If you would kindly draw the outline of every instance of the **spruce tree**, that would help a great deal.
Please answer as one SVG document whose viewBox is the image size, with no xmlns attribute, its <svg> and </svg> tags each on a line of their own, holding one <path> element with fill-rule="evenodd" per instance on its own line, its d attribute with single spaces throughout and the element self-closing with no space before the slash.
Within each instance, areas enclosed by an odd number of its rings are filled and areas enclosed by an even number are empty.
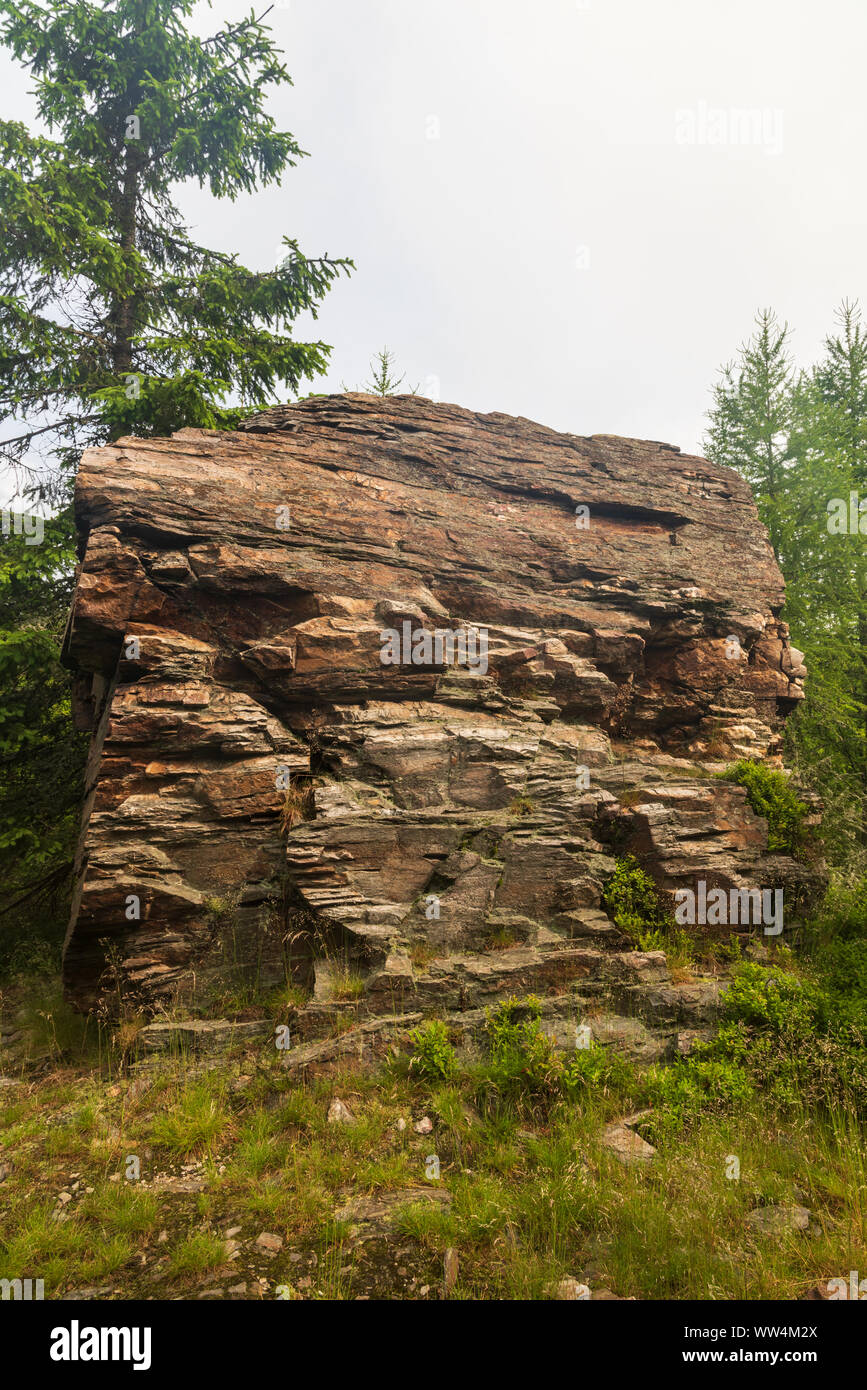
<svg viewBox="0 0 867 1390">
<path fill-rule="evenodd" d="M 754 334 L 742 345 L 736 362 L 725 365 L 714 388 L 714 400 L 705 446 L 708 456 L 716 462 L 737 468 L 751 483 L 776 556 L 780 559 L 784 541 L 788 485 L 787 470 L 793 372 L 788 346 L 789 326 L 780 324 L 772 310 L 766 309 L 757 314 Z"/>
<path fill-rule="evenodd" d="M 867 848 L 867 512 L 855 515 L 855 532 L 850 529 L 850 492 L 867 500 L 867 339 L 857 304 L 844 303 L 838 312 L 839 331 L 825 337 L 823 357 L 812 369 L 795 374 L 788 359 L 787 334 L 769 310 L 758 316 L 756 331 L 736 363 L 724 368 L 716 386 L 705 445 L 709 457 L 736 468 L 750 481 L 787 582 L 784 618 L 789 622 L 794 644 L 805 652 L 809 674 L 806 705 L 785 726 L 789 753 L 804 779 L 819 791 L 826 804 L 826 835 L 830 856 L 859 870 Z M 847 521 L 843 531 L 832 523 L 841 509 Z"/>
<path fill-rule="evenodd" d="M 5 228 L 0 245 L 0 428 L 0 454 L 7 464 L 31 466 L 37 446 L 71 468 L 83 447 L 128 434 L 166 434 L 183 426 L 230 427 L 242 412 L 284 399 L 327 366 L 327 344 L 294 340 L 290 326 L 302 311 L 314 315 L 329 286 L 352 262 L 323 256 L 309 260 L 287 234 L 282 263 L 265 271 L 248 270 L 233 254 L 206 248 L 190 233 L 177 206 L 178 185 L 194 179 L 217 199 L 233 199 L 275 182 L 304 154 L 292 136 L 278 129 L 266 106 L 270 91 L 291 80 L 264 22 L 254 14 L 204 40 L 186 30 L 195 0 L 54 0 L 48 10 L 33 0 L 0 0 L 0 36 L 35 78 L 38 112 L 49 134 L 33 133 L 21 122 L 0 121 L 0 196 Z"/>
</svg>

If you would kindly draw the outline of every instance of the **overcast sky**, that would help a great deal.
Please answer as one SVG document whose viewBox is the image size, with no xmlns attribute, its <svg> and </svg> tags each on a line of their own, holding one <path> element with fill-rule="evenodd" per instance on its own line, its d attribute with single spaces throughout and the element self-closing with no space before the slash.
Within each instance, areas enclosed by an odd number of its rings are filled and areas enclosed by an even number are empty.
<svg viewBox="0 0 867 1390">
<path fill-rule="evenodd" d="M 750 330 L 756 308 L 770 304 L 794 326 L 796 357 L 811 362 L 843 296 L 865 300 L 867 103 L 864 87 L 867 4 L 861 0 L 467 0 L 287 0 L 268 17 L 296 84 L 275 94 L 272 110 L 310 154 L 276 189 L 218 205 L 192 186 L 179 199 L 201 239 L 261 268 L 274 264 L 281 234 L 296 236 L 306 254 L 350 255 L 358 271 L 332 288 L 314 332 L 334 345 L 331 372 L 316 390 L 354 387 L 365 379 L 369 357 L 383 344 L 393 349 L 410 385 L 472 409 L 505 411 L 579 434 L 619 433 L 699 448 L 711 381 Z M 0 106 L 5 117 L 30 119 L 29 81 L 5 54 L 0 63 Z M 249 12 L 249 0 L 216 0 L 196 13 L 201 33 Z"/>
</svg>

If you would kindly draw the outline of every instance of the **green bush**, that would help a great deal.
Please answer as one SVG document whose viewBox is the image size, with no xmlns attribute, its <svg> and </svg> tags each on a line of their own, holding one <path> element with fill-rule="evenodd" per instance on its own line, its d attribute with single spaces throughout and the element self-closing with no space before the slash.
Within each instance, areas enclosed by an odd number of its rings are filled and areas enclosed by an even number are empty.
<svg viewBox="0 0 867 1390">
<path fill-rule="evenodd" d="M 863 938 L 867 941 L 867 879 L 862 878 L 853 883 L 832 883 L 821 903 L 808 924 L 809 944 L 818 946 L 816 954 L 820 956 L 829 942 L 839 939 Z"/>
<path fill-rule="evenodd" d="M 723 997 L 722 1016 L 725 1022 L 739 1022 L 780 1033 L 786 1032 L 803 1036 L 828 1029 L 829 1000 L 816 982 L 802 979 L 777 967 L 766 967 L 750 962 L 745 962 L 735 970 L 730 984 Z"/>
<path fill-rule="evenodd" d="M 433 1019 L 410 1034 L 415 1049 L 410 1064 L 410 1069 L 425 1080 L 438 1082 L 450 1080 L 458 1070 L 457 1058 L 453 1047 L 450 1042 L 447 1024 L 443 1020 Z"/>
<path fill-rule="evenodd" d="M 673 925 L 671 914 L 663 894 L 649 874 L 643 870 L 635 857 L 628 855 L 617 860 L 615 870 L 605 889 L 604 898 L 605 907 L 615 924 L 634 939 L 638 940 L 653 932 L 667 933 Z"/>
<path fill-rule="evenodd" d="M 744 787 L 752 810 L 768 821 L 768 849 L 772 852 L 795 854 L 805 841 L 806 833 L 804 821 L 809 809 L 798 797 L 784 774 L 755 761 L 740 760 L 720 774 L 721 778 Z"/>
<path fill-rule="evenodd" d="M 722 1002 L 720 1029 L 711 1041 L 694 1046 L 690 1054 L 668 1066 L 651 1067 L 645 1085 L 655 1113 L 645 1126 L 651 1138 L 692 1124 L 704 1113 L 743 1107 L 760 1095 L 782 1109 L 831 1111 L 840 1109 L 867 1114 L 867 1061 L 864 1031 L 855 1025 L 847 1008 L 840 1008 L 819 980 L 802 978 L 778 967 L 766 968 L 747 961 L 736 968 Z"/>
<path fill-rule="evenodd" d="M 748 1072 L 756 1087 L 781 1106 L 816 1106 L 831 1110 L 843 1106 L 861 1113 L 867 1112 L 867 1059 L 864 1029 L 850 1011 L 831 995 L 820 980 L 804 979 L 781 969 L 743 963 L 735 972 L 722 1004 L 723 1025 L 713 1042 L 698 1050 L 699 1056 L 734 1060 Z"/>
<path fill-rule="evenodd" d="M 540 1029 L 541 1005 L 537 999 L 529 997 L 522 1001 L 511 999 L 502 1003 L 488 1013 L 485 1026 L 489 1055 L 478 1089 L 478 1100 L 489 1109 L 502 1107 L 515 1113 L 533 1113 L 547 1108 L 561 1093 L 562 1063 L 555 1053 L 553 1043 Z"/>
<path fill-rule="evenodd" d="M 867 940 L 854 938 L 831 941 L 816 964 L 823 983 L 834 996 L 837 1008 L 850 1019 L 867 1022 Z"/>
<path fill-rule="evenodd" d="M 577 1099 L 584 1095 L 611 1095 L 618 1098 L 633 1100 L 640 1087 L 640 1079 L 633 1064 L 624 1056 L 610 1048 L 592 1042 L 589 1047 L 577 1049 L 564 1064 L 562 1083 L 566 1097 Z"/>
<path fill-rule="evenodd" d="M 703 1048 L 697 1048 L 689 1057 L 679 1059 L 670 1066 L 655 1066 L 651 1068 L 646 1082 L 650 1101 L 656 1110 L 643 1127 L 652 1137 L 660 1138 L 668 1131 L 678 1131 L 692 1124 L 709 1111 L 725 1111 L 748 1104 L 755 1096 L 755 1085 L 742 1058 L 706 1056 Z"/>
</svg>

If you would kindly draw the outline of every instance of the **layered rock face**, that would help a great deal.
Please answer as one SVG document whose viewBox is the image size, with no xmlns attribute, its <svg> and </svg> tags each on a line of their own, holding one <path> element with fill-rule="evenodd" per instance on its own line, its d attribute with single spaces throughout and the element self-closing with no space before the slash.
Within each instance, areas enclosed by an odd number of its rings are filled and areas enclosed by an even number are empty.
<svg viewBox="0 0 867 1390">
<path fill-rule="evenodd" d="M 713 989 L 672 983 L 660 953 L 636 953 L 604 912 L 602 893 L 619 854 L 634 853 L 665 888 L 798 886 L 798 865 L 767 853 L 767 824 L 751 812 L 742 789 L 710 775 L 736 756 L 778 760 L 781 722 L 803 696 L 804 669 L 780 619 L 783 583 L 746 483 L 734 473 L 665 444 L 599 436 L 579 438 L 499 414 L 482 415 L 416 398 L 339 395 L 265 412 L 234 433 L 185 430 L 169 440 L 129 440 L 85 454 L 75 492 L 83 554 L 65 652 L 76 674 L 76 717 L 93 732 L 79 886 L 64 957 L 68 992 L 83 1006 L 95 1003 L 109 973 L 150 1005 L 191 997 L 240 968 L 266 984 L 288 974 L 310 1000 L 298 1009 L 298 1032 L 308 1047 L 349 1012 L 363 1041 L 397 1018 L 434 1010 L 469 1020 L 494 998 L 531 991 L 543 997 L 555 1031 L 591 1012 L 599 1035 L 618 1030 L 638 1055 L 656 1046 L 644 1025 L 671 1036 L 703 1017 Z"/>
</svg>

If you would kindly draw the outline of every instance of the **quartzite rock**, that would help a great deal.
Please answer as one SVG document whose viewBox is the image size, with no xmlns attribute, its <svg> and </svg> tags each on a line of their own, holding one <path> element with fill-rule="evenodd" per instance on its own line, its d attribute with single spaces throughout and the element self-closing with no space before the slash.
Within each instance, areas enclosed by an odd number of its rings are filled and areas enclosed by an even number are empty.
<svg viewBox="0 0 867 1390">
<path fill-rule="evenodd" d="M 743 789 L 707 775 L 726 760 L 743 755 L 779 760 L 781 721 L 802 697 L 803 666 L 779 618 L 784 586 L 746 483 L 735 473 L 657 442 L 559 434 L 528 421 L 419 400 L 346 394 L 266 411 L 233 434 L 187 429 L 170 439 L 129 439 L 85 453 L 75 489 L 82 558 L 64 653 L 76 676 L 76 719 L 93 732 L 78 887 L 64 958 L 67 990 L 84 1007 L 100 997 L 109 942 L 123 983 L 150 1006 L 197 992 L 249 965 L 263 982 L 289 972 L 314 995 L 291 1029 L 303 1047 L 351 1021 L 436 1009 L 459 1015 L 510 993 L 575 994 L 574 1019 L 634 1014 L 666 1031 L 673 1051 L 682 1025 L 704 1024 L 715 1006 L 715 988 L 673 986 L 663 958 L 630 951 L 601 904 L 617 853 L 636 852 L 664 886 L 803 887 L 803 871 L 791 860 L 767 855 L 767 825 L 749 809 Z M 420 664 L 382 664 L 387 632 L 488 637 L 487 662 Z"/>
</svg>

